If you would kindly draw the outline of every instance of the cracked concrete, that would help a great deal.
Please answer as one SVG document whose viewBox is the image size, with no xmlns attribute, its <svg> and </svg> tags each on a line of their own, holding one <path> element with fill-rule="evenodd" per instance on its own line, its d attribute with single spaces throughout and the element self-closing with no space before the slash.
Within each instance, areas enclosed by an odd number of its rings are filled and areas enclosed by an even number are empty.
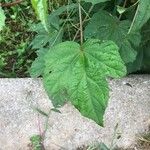
<svg viewBox="0 0 150 150">
<path fill-rule="evenodd" d="M 74 107 L 69 104 L 67 104 L 60 109 L 61 113 L 51 112 L 48 122 L 48 129 L 45 138 L 44 143 L 46 150 L 74 150 L 85 145 L 85 146 L 97 142 L 105 142 L 108 146 L 112 143 L 112 139 L 114 139 L 114 145 L 118 147 L 123 149 L 144 150 L 149 150 L 150 146 L 145 149 L 137 145 L 137 139 L 142 135 L 150 132 L 150 75 L 134 75 L 118 80 L 110 80 L 110 98 L 109 102 L 108 107 L 105 114 L 104 120 L 104 128 L 98 126 L 95 122 L 80 115 L 80 114 Z M 45 92 L 43 88 L 42 83 L 40 79 L 27 79 L 0 79 L 0 150 L 29 150 L 30 137 L 35 134 L 39 134 L 39 123 L 40 125 L 40 129 L 44 130 L 45 127 L 46 117 L 39 114 L 34 108 L 38 107 L 45 112 L 49 112 L 52 105 Z M 118 129 L 115 130 L 116 124 Z"/>
</svg>

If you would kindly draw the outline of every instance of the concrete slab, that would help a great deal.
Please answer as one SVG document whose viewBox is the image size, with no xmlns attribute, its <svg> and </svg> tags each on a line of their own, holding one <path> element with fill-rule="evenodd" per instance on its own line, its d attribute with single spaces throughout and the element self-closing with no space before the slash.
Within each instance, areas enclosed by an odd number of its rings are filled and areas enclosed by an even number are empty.
<svg viewBox="0 0 150 150">
<path fill-rule="evenodd" d="M 46 150 L 74 150 L 80 147 L 88 145 L 97 142 L 104 142 L 110 146 L 113 138 L 113 144 L 120 148 L 127 149 L 125 148 L 136 150 L 150 150 L 150 146 L 145 149 L 137 144 L 138 140 L 137 139 L 143 134 L 150 133 L 150 75 L 142 75 L 134 76 L 136 75 L 119 80 L 114 80 L 110 81 L 110 87 L 111 91 L 109 104 L 105 114 L 105 127 L 103 128 L 97 125 L 93 121 L 83 117 L 80 114 L 74 107 L 67 103 L 63 108 L 60 109 L 61 113 L 51 112 L 48 121 L 45 116 L 41 115 L 36 111 L 33 108 L 37 107 L 44 111 L 48 113 L 52 107 L 52 105 L 45 92 L 40 79 L 0 79 L 0 150 L 29 150 L 30 137 L 41 132 L 45 129 L 45 125 L 46 119 L 48 122 L 48 128 L 45 136 L 44 145 Z M 117 128 L 115 132 L 115 130 L 117 124 Z"/>
</svg>

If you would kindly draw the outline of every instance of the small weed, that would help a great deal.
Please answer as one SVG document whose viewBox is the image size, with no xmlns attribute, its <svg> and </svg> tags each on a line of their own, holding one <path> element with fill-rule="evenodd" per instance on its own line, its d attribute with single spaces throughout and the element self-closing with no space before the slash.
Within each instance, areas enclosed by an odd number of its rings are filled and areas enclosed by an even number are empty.
<svg viewBox="0 0 150 150">
<path fill-rule="evenodd" d="M 31 146 L 32 150 L 45 150 L 43 143 L 43 140 L 41 136 L 39 135 L 34 135 L 30 138 L 31 144 Z"/>
</svg>

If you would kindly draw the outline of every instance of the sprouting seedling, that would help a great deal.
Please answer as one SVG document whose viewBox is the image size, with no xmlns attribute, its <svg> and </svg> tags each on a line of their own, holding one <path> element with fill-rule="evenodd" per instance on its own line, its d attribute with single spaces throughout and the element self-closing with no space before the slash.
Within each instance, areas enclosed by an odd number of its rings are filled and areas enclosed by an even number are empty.
<svg viewBox="0 0 150 150">
<path fill-rule="evenodd" d="M 32 146 L 33 150 L 45 150 L 44 146 L 42 141 L 43 141 L 42 137 L 39 135 L 33 135 L 30 139 Z"/>
</svg>

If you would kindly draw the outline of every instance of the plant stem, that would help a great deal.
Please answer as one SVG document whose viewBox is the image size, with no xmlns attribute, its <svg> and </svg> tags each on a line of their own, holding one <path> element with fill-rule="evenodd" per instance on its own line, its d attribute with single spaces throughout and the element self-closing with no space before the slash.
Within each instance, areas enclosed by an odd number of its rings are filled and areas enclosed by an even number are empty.
<svg viewBox="0 0 150 150">
<path fill-rule="evenodd" d="M 76 38 L 80 30 L 81 29 L 78 29 L 73 39 L 74 42 Z M 88 17 L 88 16 L 87 14 L 82 23 L 82 25 L 83 25 L 87 19 Z M 89 10 L 88 13 L 89 14 L 92 10 L 94 6 L 92 5 Z"/>
<path fill-rule="evenodd" d="M 125 0 L 123 6 L 124 9 L 126 5 L 128 0 Z M 122 16 L 122 12 L 119 17 L 119 21 L 120 20 Z"/>
<path fill-rule="evenodd" d="M 40 136 L 42 136 L 42 129 L 41 128 L 40 117 L 38 113 L 37 119 L 38 127 Z"/>
<path fill-rule="evenodd" d="M 71 11 L 68 15 L 65 21 L 58 32 L 58 33 L 56 37 L 51 45 L 51 47 L 54 46 L 55 43 L 59 37 L 59 36 L 63 30 L 63 28 L 67 22 L 68 19 L 71 15 L 73 11 Z"/>
<path fill-rule="evenodd" d="M 132 29 L 136 18 L 138 13 L 139 8 L 139 4 L 135 13 L 134 17 L 129 30 L 128 33 L 129 34 L 130 33 Z"/>
<path fill-rule="evenodd" d="M 82 16 L 81 5 L 80 0 L 79 1 L 78 3 L 79 7 L 79 12 L 80 26 L 80 40 L 82 46 L 83 43 L 83 27 Z"/>
<path fill-rule="evenodd" d="M 67 27 L 69 38 L 70 42 L 71 41 L 71 37 L 70 28 L 67 22 Z M 67 5 L 67 14 L 69 14 L 69 9 L 70 1 L 68 0 Z"/>
</svg>

